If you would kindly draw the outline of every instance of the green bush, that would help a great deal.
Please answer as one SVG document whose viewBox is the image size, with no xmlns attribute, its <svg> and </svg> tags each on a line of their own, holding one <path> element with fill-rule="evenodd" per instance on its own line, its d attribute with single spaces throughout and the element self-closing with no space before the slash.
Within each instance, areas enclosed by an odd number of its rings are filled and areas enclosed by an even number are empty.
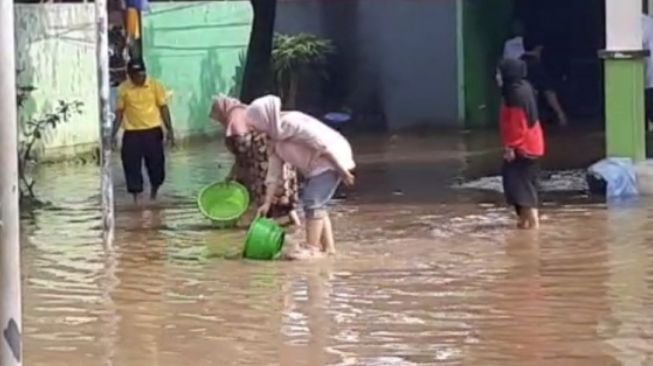
<svg viewBox="0 0 653 366">
<path fill-rule="evenodd" d="M 287 108 L 294 109 L 296 105 L 297 98 L 302 80 L 312 73 L 323 78 L 328 78 L 326 71 L 328 57 L 336 51 L 336 50 L 331 40 L 319 37 L 314 35 L 301 33 L 297 35 L 287 35 L 277 34 L 274 39 L 272 55 L 272 70 L 274 75 L 276 90 L 279 95 L 285 102 Z"/>
</svg>

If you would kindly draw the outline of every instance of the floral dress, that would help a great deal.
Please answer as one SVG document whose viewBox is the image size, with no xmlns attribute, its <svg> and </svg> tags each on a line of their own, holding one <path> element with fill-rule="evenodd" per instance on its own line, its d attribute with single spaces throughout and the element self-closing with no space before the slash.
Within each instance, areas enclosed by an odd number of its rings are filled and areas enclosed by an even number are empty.
<svg viewBox="0 0 653 366">
<path fill-rule="evenodd" d="M 226 137 L 225 142 L 227 147 L 235 157 L 235 180 L 247 187 L 257 205 L 263 204 L 265 198 L 267 169 L 268 163 L 267 140 L 265 134 L 249 133 L 243 135 Z M 298 199 L 298 177 L 295 169 L 288 164 L 284 164 L 283 171 L 283 183 L 279 188 L 271 207 L 269 215 L 274 218 L 286 216 L 297 207 Z"/>
</svg>

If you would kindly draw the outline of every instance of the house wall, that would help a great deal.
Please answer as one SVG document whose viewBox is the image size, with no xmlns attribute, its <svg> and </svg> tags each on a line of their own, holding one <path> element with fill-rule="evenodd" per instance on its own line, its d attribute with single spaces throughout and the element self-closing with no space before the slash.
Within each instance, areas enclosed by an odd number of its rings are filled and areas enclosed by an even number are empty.
<svg viewBox="0 0 653 366">
<path fill-rule="evenodd" d="M 79 154 L 90 151 L 94 148 L 99 136 L 95 34 L 94 11 L 94 4 L 15 4 L 15 15 L 17 67 L 21 71 L 18 78 L 19 85 L 29 85 L 37 87 L 21 112 L 22 121 L 40 116 L 53 110 L 59 100 L 72 101 L 76 100 L 83 103 L 82 115 L 73 115 L 69 122 L 61 125 L 55 130 L 48 131 L 43 137 L 44 145 L 40 147 L 50 156 Z"/>
<path fill-rule="evenodd" d="M 238 94 L 241 82 L 244 57 L 249 39 L 252 17 L 253 15 L 249 1 L 221 1 L 219 2 L 207 2 L 151 3 L 151 11 L 144 16 L 143 29 L 143 53 L 150 74 L 162 81 L 172 93 L 170 107 L 177 134 L 183 136 L 210 134 L 217 130 L 208 117 L 212 96 L 222 93 L 227 94 Z"/>
<path fill-rule="evenodd" d="M 331 77 L 340 80 L 340 92 L 346 95 L 346 102 L 357 112 L 373 114 L 380 111 L 381 116 L 368 122 L 392 129 L 398 129 L 424 125 L 437 127 L 460 126 L 458 88 L 459 82 L 457 28 L 457 1 L 391 0 L 349 0 L 337 1 L 285 0 L 278 3 L 276 30 L 282 33 L 308 32 L 331 38 L 338 48 L 336 74 Z"/>
</svg>

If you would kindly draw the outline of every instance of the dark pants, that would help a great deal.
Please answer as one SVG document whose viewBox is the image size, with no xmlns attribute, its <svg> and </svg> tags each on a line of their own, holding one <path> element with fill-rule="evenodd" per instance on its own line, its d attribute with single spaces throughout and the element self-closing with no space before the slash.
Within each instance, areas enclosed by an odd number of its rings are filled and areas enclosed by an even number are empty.
<svg viewBox="0 0 653 366">
<path fill-rule="evenodd" d="M 646 118 L 647 128 L 648 126 L 648 122 L 653 122 L 653 88 L 647 88 L 645 91 L 645 108 Z"/>
<path fill-rule="evenodd" d="M 163 130 L 159 127 L 151 129 L 145 130 L 125 131 L 123 139 L 121 155 L 126 181 L 128 192 L 134 194 L 143 192 L 143 183 L 142 168 L 144 160 L 151 187 L 155 192 L 161 186 L 165 178 L 165 161 L 163 135 Z"/>
<path fill-rule="evenodd" d="M 514 161 L 504 161 L 502 170 L 503 186 L 505 196 L 508 204 L 515 207 L 517 213 L 520 214 L 523 208 L 539 208 L 538 179 L 539 165 L 537 160 L 519 156 L 518 155 Z"/>
</svg>

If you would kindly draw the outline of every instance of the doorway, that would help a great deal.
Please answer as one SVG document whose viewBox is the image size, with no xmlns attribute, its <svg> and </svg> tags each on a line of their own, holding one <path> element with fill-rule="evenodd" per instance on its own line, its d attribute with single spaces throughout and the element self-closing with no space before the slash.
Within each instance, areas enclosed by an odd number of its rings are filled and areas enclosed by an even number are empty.
<svg viewBox="0 0 653 366">
<path fill-rule="evenodd" d="M 605 48 L 605 0 L 514 0 L 515 17 L 524 23 L 527 37 L 536 37 L 545 47 L 543 61 L 552 79 L 563 104 L 573 123 L 587 123 L 602 124 L 604 107 L 603 66 L 597 52 Z"/>
<path fill-rule="evenodd" d="M 502 53 L 503 45 L 509 34 L 511 20 L 513 13 L 513 0 L 464 0 L 462 9 L 463 57 L 462 63 L 464 84 L 465 126 L 473 128 L 493 127 L 497 125 L 498 108 L 500 99 L 495 77 L 496 68 Z"/>
</svg>

